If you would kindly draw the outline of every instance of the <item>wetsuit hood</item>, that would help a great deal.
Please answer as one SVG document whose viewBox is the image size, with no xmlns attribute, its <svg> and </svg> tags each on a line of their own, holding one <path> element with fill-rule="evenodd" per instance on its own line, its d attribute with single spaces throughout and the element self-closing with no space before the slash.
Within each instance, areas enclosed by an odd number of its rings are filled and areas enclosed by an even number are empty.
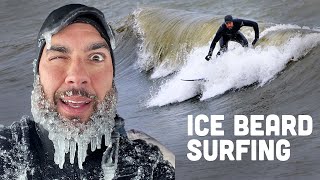
<svg viewBox="0 0 320 180">
<path fill-rule="evenodd" d="M 233 17 L 230 15 L 226 15 L 224 19 L 225 19 L 225 22 L 233 22 Z"/>
<path fill-rule="evenodd" d="M 36 49 L 37 56 L 34 63 L 34 73 L 36 76 L 39 72 L 39 62 L 41 58 L 42 52 L 47 40 L 64 28 L 73 23 L 77 22 L 86 23 L 91 25 L 95 27 L 100 34 L 106 41 L 109 47 L 110 47 L 110 51 L 112 59 L 113 69 L 113 75 L 115 74 L 114 63 L 113 49 L 115 48 L 115 43 L 113 31 L 109 24 L 105 21 L 104 14 L 99 10 L 93 7 L 89 7 L 81 4 L 70 4 L 61 7 L 51 12 L 45 20 L 39 32 L 37 37 L 38 43 Z"/>
</svg>

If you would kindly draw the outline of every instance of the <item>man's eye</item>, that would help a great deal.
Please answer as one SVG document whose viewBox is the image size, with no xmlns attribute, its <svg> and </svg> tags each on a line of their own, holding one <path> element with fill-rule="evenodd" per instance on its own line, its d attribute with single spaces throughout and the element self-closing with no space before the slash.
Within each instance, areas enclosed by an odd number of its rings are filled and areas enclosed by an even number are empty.
<svg viewBox="0 0 320 180">
<path fill-rule="evenodd" d="M 49 60 L 51 61 L 52 60 L 65 59 L 67 58 L 63 56 L 52 56 L 54 57 L 50 57 Z"/>
<path fill-rule="evenodd" d="M 105 58 L 105 56 L 101 54 L 94 54 L 90 56 L 90 60 L 97 61 L 99 62 L 104 60 Z"/>
</svg>

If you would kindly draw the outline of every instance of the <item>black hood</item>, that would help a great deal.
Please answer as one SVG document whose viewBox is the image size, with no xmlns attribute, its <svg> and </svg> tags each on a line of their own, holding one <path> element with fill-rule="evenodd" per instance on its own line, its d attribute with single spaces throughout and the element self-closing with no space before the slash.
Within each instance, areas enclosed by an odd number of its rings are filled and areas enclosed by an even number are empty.
<svg viewBox="0 0 320 180">
<path fill-rule="evenodd" d="M 79 19 L 87 19 L 93 22 L 93 26 L 97 29 L 100 34 L 106 41 L 109 46 L 112 59 L 113 69 L 113 75 L 115 74 L 113 50 L 115 47 L 115 43 L 113 31 L 112 29 L 105 20 L 104 15 L 101 11 L 93 7 L 89 7 L 81 4 L 70 4 L 61 7 L 51 12 L 44 22 L 39 32 L 37 37 L 38 43 L 36 50 L 37 56 L 34 63 L 34 73 L 36 76 L 39 72 L 39 61 L 40 61 L 43 49 L 46 43 L 45 36 L 47 34 L 51 36 L 57 33 L 61 30 Z"/>
<path fill-rule="evenodd" d="M 230 15 L 226 15 L 224 19 L 225 19 L 225 22 L 233 22 L 233 17 Z"/>
</svg>

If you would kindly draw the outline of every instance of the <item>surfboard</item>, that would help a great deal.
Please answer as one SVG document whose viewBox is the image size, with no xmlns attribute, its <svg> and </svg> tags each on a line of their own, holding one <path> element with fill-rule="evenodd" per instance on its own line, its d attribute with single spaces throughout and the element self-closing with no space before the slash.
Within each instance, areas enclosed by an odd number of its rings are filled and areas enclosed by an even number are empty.
<svg viewBox="0 0 320 180">
<path fill-rule="evenodd" d="M 183 81 L 197 81 L 204 82 L 208 82 L 209 80 L 204 78 L 201 78 L 197 79 L 180 79 Z"/>
</svg>

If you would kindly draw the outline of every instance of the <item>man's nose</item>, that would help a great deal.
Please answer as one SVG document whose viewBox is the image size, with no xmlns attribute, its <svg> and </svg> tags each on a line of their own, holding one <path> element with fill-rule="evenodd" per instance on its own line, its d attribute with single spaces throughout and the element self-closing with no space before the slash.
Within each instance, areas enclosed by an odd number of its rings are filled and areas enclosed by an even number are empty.
<svg viewBox="0 0 320 180">
<path fill-rule="evenodd" d="M 67 76 L 65 80 L 65 83 L 69 85 L 80 86 L 86 85 L 86 84 L 90 83 L 90 78 L 88 73 L 87 68 L 86 68 L 84 63 L 78 60 L 74 60 L 76 61 L 71 62 L 69 66 L 68 67 L 67 72 Z"/>
</svg>

